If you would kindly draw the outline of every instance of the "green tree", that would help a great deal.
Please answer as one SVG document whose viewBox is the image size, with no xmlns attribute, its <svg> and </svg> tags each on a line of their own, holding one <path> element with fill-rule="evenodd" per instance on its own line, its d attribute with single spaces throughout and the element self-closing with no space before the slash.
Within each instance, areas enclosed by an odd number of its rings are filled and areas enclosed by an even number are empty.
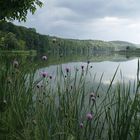
<svg viewBox="0 0 140 140">
<path fill-rule="evenodd" d="M 17 49 L 21 50 L 25 50 L 26 44 L 26 42 L 22 40 L 19 40 L 18 43 L 18 48 Z"/>
<path fill-rule="evenodd" d="M 13 20 L 26 21 L 26 17 L 29 10 L 33 15 L 36 10 L 38 5 L 40 7 L 42 6 L 42 2 L 39 0 L 0 0 L 0 20 Z"/>
<path fill-rule="evenodd" d="M 16 39 L 16 35 L 10 32 L 7 34 L 6 35 L 4 39 L 4 49 L 12 50 L 13 49 L 18 48 L 19 44 L 18 45 L 18 40 Z"/>
</svg>

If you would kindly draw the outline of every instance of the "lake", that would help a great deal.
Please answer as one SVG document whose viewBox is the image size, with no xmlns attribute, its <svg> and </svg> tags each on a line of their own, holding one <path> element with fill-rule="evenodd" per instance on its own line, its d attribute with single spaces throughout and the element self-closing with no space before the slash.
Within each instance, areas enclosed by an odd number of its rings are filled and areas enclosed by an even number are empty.
<svg viewBox="0 0 140 140">
<path fill-rule="evenodd" d="M 138 56 L 125 54 L 106 53 L 102 53 L 86 54 L 71 54 L 67 55 L 59 54 L 55 54 L 51 55 L 46 53 L 33 56 L 30 55 L 0 54 L 0 66 L 1 70 L 0 77 L 1 82 L 0 86 L 1 96 L 1 118 L 4 128 L 12 128 L 12 130 L 21 130 L 21 134 L 23 133 L 23 129 L 26 130 L 25 136 L 30 136 L 35 135 L 34 138 L 36 137 L 36 130 L 41 130 L 37 134 L 41 134 L 42 137 L 36 139 L 43 139 L 46 132 L 49 132 L 45 138 L 54 140 L 59 139 L 80 139 L 85 138 L 85 134 L 89 139 L 108 139 L 109 133 L 116 137 L 118 130 L 122 131 L 121 135 L 126 135 L 124 131 L 129 121 L 129 131 L 137 129 L 139 125 L 139 116 L 138 118 L 140 108 L 139 83 L 137 89 L 133 82 L 137 79 L 137 74 Z M 113 81 L 113 85 L 109 86 L 111 80 L 117 70 L 116 78 Z M 20 65 L 16 67 L 13 64 L 14 59 Z M 42 60 L 43 55 L 47 56 L 48 60 Z M 42 72 L 49 74 L 46 76 L 42 76 Z M 67 135 L 62 134 L 65 131 L 69 133 Z M 91 116 L 90 121 L 88 118 L 89 114 Z M 132 86 L 128 86 L 130 82 Z M 115 84 L 119 81 L 120 84 Z M 133 118 L 137 118 L 134 121 Z M 22 126 L 19 126 L 20 122 Z M 81 129 L 81 123 L 83 126 Z M 101 76 L 102 78 L 100 83 Z"/>
<path fill-rule="evenodd" d="M 123 55 L 112 53 L 114 54 L 108 53 L 95 53 L 91 55 L 83 54 L 85 55 L 71 55 L 73 54 L 67 55 L 61 55 L 57 54 L 53 55 L 44 54 L 35 56 L 17 55 L 5 55 L 1 54 L 2 59 L 1 60 L 1 66 L 2 64 L 2 60 L 8 61 L 11 62 L 15 59 L 19 61 L 22 65 L 22 63 L 27 63 L 26 65 L 30 62 L 36 64 L 37 64 L 37 73 L 35 74 L 39 75 L 39 72 L 44 71 L 45 71 L 54 77 L 55 77 L 56 71 L 58 67 L 62 67 L 63 71 L 65 68 L 69 68 L 72 74 L 74 73 L 75 69 L 79 69 L 80 72 L 81 70 L 81 66 L 83 66 L 85 70 L 86 69 L 88 60 L 90 62 L 88 68 L 89 66 L 89 70 L 90 74 L 87 77 L 87 78 L 89 82 L 94 80 L 95 84 L 98 84 L 102 75 L 103 75 L 102 82 L 103 85 L 108 85 L 113 77 L 114 74 L 117 68 L 118 67 L 119 67 L 113 83 L 115 83 L 119 81 L 127 83 L 131 82 L 132 83 L 136 80 L 137 74 L 138 56 L 130 56 L 125 54 Z M 48 58 L 46 62 L 41 59 L 42 55 L 46 55 Z"/>
<path fill-rule="evenodd" d="M 102 84 L 105 85 L 109 85 L 111 80 L 113 77 L 115 73 L 116 69 L 117 71 L 117 75 L 116 73 L 115 79 L 113 83 L 115 83 L 119 81 L 121 82 L 130 83 L 135 83 L 133 82 L 137 79 L 137 75 L 138 57 L 136 56 L 130 56 L 115 54 L 101 54 L 97 53 L 90 56 L 85 56 L 87 55 L 82 56 L 82 55 L 73 56 L 71 55 L 67 57 L 67 56 L 62 57 L 62 58 L 51 56 L 49 57 L 48 55 L 48 61 L 46 64 L 46 66 L 44 66 L 39 70 L 42 71 L 47 71 L 49 74 L 54 75 L 55 75 L 57 67 L 61 66 L 63 69 L 68 68 L 72 71 L 70 72 L 73 73 L 74 72 L 76 68 L 80 70 L 81 70 L 81 66 L 84 66 L 84 70 L 87 66 L 87 62 L 90 61 L 89 66 L 88 65 L 90 74 L 88 77 L 88 80 L 91 81 L 93 80 L 93 76 L 94 77 L 94 81 L 95 83 L 99 83 L 101 76 L 103 73 Z M 118 70 L 117 69 L 117 67 L 119 67 Z"/>
</svg>

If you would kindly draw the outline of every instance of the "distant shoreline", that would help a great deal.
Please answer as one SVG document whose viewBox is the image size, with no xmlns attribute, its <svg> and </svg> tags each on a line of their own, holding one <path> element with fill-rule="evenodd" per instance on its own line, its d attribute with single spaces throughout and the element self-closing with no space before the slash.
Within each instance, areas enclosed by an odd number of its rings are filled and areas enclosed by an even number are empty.
<svg viewBox="0 0 140 140">
<path fill-rule="evenodd" d="M 37 53 L 37 51 L 35 50 L 0 50 L 0 54 L 3 53 L 8 53 L 12 54 L 10 53 L 15 54 L 21 54 L 32 55 L 36 55 Z"/>
</svg>

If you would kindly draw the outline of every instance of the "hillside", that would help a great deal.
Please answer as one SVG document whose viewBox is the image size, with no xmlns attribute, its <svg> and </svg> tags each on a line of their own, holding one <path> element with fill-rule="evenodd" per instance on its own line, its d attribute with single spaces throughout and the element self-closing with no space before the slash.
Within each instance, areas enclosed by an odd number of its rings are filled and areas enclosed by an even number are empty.
<svg viewBox="0 0 140 140">
<path fill-rule="evenodd" d="M 129 42 L 123 41 L 109 41 L 112 43 L 116 45 L 117 45 L 118 49 L 123 50 L 121 49 L 125 50 L 123 49 L 130 47 L 128 48 L 135 49 L 137 48 L 137 45 Z"/>
<path fill-rule="evenodd" d="M 127 42 L 119 41 L 113 41 L 109 42 L 98 40 L 83 40 L 69 39 L 65 39 L 56 37 L 52 37 L 48 35 L 42 35 L 36 32 L 37 31 L 33 28 L 28 28 L 21 26 L 17 26 L 10 22 L 0 21 L 0 50 L 36 50 L 39 52 L 47 52 L 52 53 L 50 52 L 57 53 L 79 53 L 83 54 L 89 52 L 87 53 L 92 53 L 96 51 L 109 51 L 122 50 L 126 50 L 126 47 L 130 46 L 130 48 L 135 48 L 135 45 Z"/>
</svg>

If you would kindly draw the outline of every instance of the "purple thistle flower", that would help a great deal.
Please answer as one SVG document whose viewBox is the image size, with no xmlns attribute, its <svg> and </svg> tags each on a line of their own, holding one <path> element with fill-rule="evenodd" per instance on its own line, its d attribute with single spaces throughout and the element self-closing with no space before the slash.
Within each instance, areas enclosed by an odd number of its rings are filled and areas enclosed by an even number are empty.
<svg viewBox="0 0 140 140">
<path fill-rule="evenodd" d="M 91 93 L 90 96 L 91 100 L 94 102 L 96 99 L 96 94 L 95 93 Z"/>
<path fill-rule="evenodd" d="M 93 119 L 93 115 L 90 113 L 89 112 L 86 116 L 88 120 L 92 120 Z"/>
<path fill-rule="evenodd" d="M 90 96 L 91 97 L 96 97 L 96 94 L 95 93 L 91 93 Z"/>
<path fill-rule="evenodd" d="M 81 67 L 83 71 L 84 67 L 84 66 L 82 65 Z"/>
<path fill-rule="evenodd" d="M 47 56 L 42 56 L 42 60 L 45 60 L 43 61 L 47 60 Z"/>
<path fill-rule="evenodd" d="M 67 66 L 65 69 L 68 74 L 70 70 Z"/>
<path fill-rule="evenodd" d="M 36 86 L 39 90 L 40 86 L 38 83 Z"/>
<path fill-rule="evenodd" d="M 84 126 L 82 122 L 80 124 L 80 128 L 83 128 Z"/>
<path fill-rule="evenodd" d="M 45 78 L 46 77 L 48 76 L 48 73 L 46 72 L 41 72 L 41 76 Z"/>
</svg>

